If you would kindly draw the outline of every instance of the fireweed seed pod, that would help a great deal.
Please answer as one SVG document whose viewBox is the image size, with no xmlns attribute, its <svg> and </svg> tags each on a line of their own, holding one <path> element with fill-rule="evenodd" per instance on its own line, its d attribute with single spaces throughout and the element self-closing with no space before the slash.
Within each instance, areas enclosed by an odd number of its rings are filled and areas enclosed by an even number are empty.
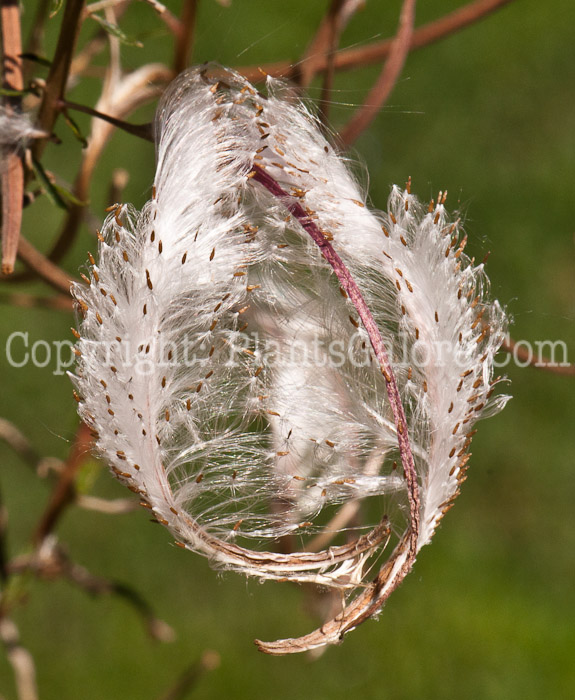
<svg viewBox="0 0 575 700">
<path fill-rule="evenodd" d="M 156 123 L 157 165 L 152 198 L 140 212 L 120 204 L 106 218 L 88 286 L 75 286 L 73 292 L 82 311 L 75 383 L 81 417 L 97 433 L 96 447 L 117 478 L 128 486 L 185 547 L 208 557 L 214 566 L 265 579 L 307 582 L 342 590 L 346 603 L 341 613 L 305 637 L 258 644 L 265 653 L 285 654 L 339 642 L 345 633 L 376 614 L 407 573 L 457 495 L 465 476 L 475 421 L 502 408 L 508 397 L 494 396 L 493 360 L 504 336 L 506 318 L 498 303 L 488 301 L 485 270 L 467 258 L 459 221 L 448 217 L 442 196 L 426 207 L 407 189 L 393 188 L 386 213 L 371 210 L 341 156 L 332 148 L 305 107 L 283 97 L 280 85 L 268 80 L 267 98 L 235 72 L 212 65 L 187 70 L 170 85 L 159 106 Z"/>
</svg>

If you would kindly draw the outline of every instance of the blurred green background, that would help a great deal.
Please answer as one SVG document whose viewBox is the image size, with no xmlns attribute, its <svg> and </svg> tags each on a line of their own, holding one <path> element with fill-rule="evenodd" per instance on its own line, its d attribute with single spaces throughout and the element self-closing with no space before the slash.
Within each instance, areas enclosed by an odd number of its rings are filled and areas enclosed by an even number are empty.
<svg viewBox="0 0 575 700">
<path fill-rule="evenodd" d="M 190 698 L 253 698 L 376 699 L 565 699 L 575 697 L 575 445 L 575 379 L 510 364 L 505 368 L 513 398 L 502 414 L 481 424 L 473 443 L 471 467 L 460 498 L 400 589 L 392 596 L 377 622 L 368 622 L 314 662 L 307 657 L 269 658 L 258 653 L 251 641 L 303 634 L 317 622 L 305 612 L 301 591 L 286 584 L 247 582 L 239 576 L 214 574 L 203 559 L 172 546 L 168 532 L 149 523 L 145 511 L 115 517 L 70 508 L 57 530 L 74 560 L 96 574 L 131 583 L 175 630 L 178 638 L 168 645 L 150 641 L 137 614 L 117 598 L 92 599 L 65 582 L 29 582 L 26 602 L 14 615 L 24 643 L 35 657 L 42 700 L 157 699 L 208 648 L 220 654 L 221 666 L 200 679 Z M 472 253 L 480 259 L 491 250 L 488 267 L 493 293 L 512 315 L 514 339 L 564 341 L 575 362 L 574 160 L 575 156 L 575 2 L 518 1 L 451 38 L 412 54 L 387 106 L 356 145 L 355 156 L 368 165 L 370 197 L 376 206 L 385 207 L 390 185 L 413 177 L 413 190 L 424 200 L 447 188 L 449 208 L 463 211 Z M 78 423 L 69 380 L 51 373 L 54 368 L 9 367 L 4 346 L 10 332 L 29 332 L 30 341 L 70 339 L 71 316 L 63 312 L 12 308 L 0 305 L 1 416 L 21 427 L 40 454 L 65 458 Z M 234 0 L 229 7 L 205 0 L 200 4 L 194 60 L 239 65 L 300 58 L 328 3 L 305 0 Z M 4 445 L 0 443 L 0 485 L 9 516 L 10 553 L 26 551 L 32 529 L 48 499 L 50 489 Z M 125 167 L 131 176 L 124 198 L 140 207 L 148 196 L 154 168 L 153 147 L 118 133 L 104 153 L 91 194 L 91 209 L 102 216 L 112 168 Z M 149 61 L 171 61 L 171 39 L 149 5 L 134 2 L 120 25 L 144 42 L 144 48 L 122 47 L 123 65 L 127 71 Z M 400 3 L 369 1 L 346 30 L 341 46 L 360 45 L 395 32 Z M 380 69 L 371 67 L 338 76 L 331 122 L 337 130 L 349 117 Z M 40 200 L 25 214 L 24 233 L 44 251 L 59 231 L 61 212 Z M 48 146 L 44 165 L 72 181 L 79 161 L 80 147 L 60 121 L 56 129 L 64 144 Z M 95 245 L 93 228 L 86 226 L 63 266 L 75 274 Z M 419 3 L 417 25 L 428 21 L 462 4 L 451 0 Z M 93 493 L 107 498 L 126 495 L 103 468 L 96 472 Z M 100 82 L 96 74 L 69 92 L 70 99 L 94 105 Z M 16 698 L 10 667 L 0 654 L 0 696 Z M 45 55 L 52 56 L 62 13 L 49 22 Z M 25 1 L 24 22 L 28 27 L 35 3 Z M 142 122 L 152 115 L 151 107 L 133 118 Z M 17 288 L 46 293 L 40 284 Z M 312 85 L 310 98 L 319 97 L 319 84 Z M 86 133 L 88 118 L 77 118 Z M 166 4 L 178 13 L 180 2 Z"/>
</svg>

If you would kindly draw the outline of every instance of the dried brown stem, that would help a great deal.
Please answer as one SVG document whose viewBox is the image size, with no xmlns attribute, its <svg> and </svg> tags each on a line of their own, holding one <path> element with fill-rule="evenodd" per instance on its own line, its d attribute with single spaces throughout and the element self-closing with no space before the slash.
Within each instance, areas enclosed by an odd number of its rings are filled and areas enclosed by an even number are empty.
<svg viewBox="0 0 575 700">
<path fill-rule="evenodd" d="M 20 155 L 14 152 L 10 152 L 5 155 L 1 178 L 2 202 L 2 274 L 9 274 L 13 272 L 18 246 L 18 240 L 21 228 L 24 188 L 24 170 Z M 17 0 L 1 0 L 2 44 L 3 48 L 2 67 L 2 87 L 14 90 L 23 90 L 23 85 L 22 62 L 20 56 L 22 52 L 20 18 L 20 12 Z M 8 112 L 19 111 L 21 101 L 20 97 L 4 98 L 5 107 Z"/>
<path fill-rule="evenodd" d="M 34 472 L 38 476 L 43 479 L 50 474 L 56 474 L 60 473 L 63 467 L 63 463 L 55 457 L 41 457 L 36 451 L 26 436 L 21 432 L 17 426 L 3 418 L 0 418 L 0 440 L 4 441 Z"/>
<path fill-rule="evenodd" d="M 9 275 L 13 273 L 21 227 L 22 218 L 24 183 L 24 171 L 20 156 L 15 153 L 10 153 L 6 156 L 1 178 L 2 196 L 2 274 Z"/>
<path fill-rule="evenodd" d="M 356 112 L 340 134 L 340 139 L 344 147 L 349 147 L 371 123 L 385 103 L 392 91 L 400 75 L 408 54 L 413 33 L 416 0 L 404 0 L 400 16 L 399 26 L 396 36 L 392 41 L 389 55 L 379 76 L 363 104 Z"/>
<path fill-rule="evenodd" d="M 82 422 L 78 429 L 75 439 L 64 467 L 60 474 L 51 496 L 49 503 L 40 521 L 34 536 L 35 543 L 40 545 L 43 541 L 53 530 L 67 506 L 75 499 L 75 482 L 78 471 L 89 453 L 92 445 L 92 439 L 89 428 Z"/>
<path fill-rule="evenodd" d="M 412 51 L 436 42 L 462 29 L 475 23 L 488 15 L 513 1 L 514 0 L 475 0 L 475 1 L 415 30 L 408 49 Z M 366 46 L 341 51 L 336 54 L 334 61 L 335 70 L 339 71 L 348 70 L 380 62 L 389 56 L 393 39 L 388 39 L 380 42 L 375 42 Z M 296 81 L 301 67 L 285 61 L 265 65 L 240 67 L 235 69 L 252 82 L 259 82 L 263 79 L 261 74 Z M 316 67 L 316 72 L 324 72 L 328 66 L 328 60 L 323 56 Z"/>
<path fill-rule="evenodd" d="M 108 190 L 107 201 L 110 205 L 124 200 L 123 194 L 130 178 L 129 172 L 123 168 L 115 168 L 112 174 Z"/>
</svg>

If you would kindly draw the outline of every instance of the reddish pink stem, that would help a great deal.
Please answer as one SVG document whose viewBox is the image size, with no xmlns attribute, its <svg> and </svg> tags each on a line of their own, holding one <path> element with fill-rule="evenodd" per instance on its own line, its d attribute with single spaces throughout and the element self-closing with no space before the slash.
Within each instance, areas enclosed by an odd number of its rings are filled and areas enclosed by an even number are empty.
<svg viewBox="0 0 575 700">
<path fill-rule="evenodd" d="M 288 194 L 272 176 L 259 166 L 253 164 L 253 179 L 261 184 L 274 196 L 279 199 L 288 210 L 299 222 L 319 248 L 323 256 L 333 269 L 342 287 L 353 304 L 369 337 L 371 345 L 379 364 L 386 383 L 386 387 L 397 431 L 399 449 L 409 497 L 411 519 L 410 546 L 414 555 L 419 527 L 419 489 L 414 461 L 409 441 L 407 423 L 399 392 L 381 333 L 366 302 L 355 280 L 336 251 L 298 201 Z"/>
</svg>

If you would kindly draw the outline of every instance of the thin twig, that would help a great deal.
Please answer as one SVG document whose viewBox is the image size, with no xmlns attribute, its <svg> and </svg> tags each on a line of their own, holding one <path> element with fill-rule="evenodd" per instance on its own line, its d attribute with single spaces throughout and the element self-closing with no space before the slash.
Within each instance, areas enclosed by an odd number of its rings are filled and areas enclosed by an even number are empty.
<svg viewBox="0 0 575 700">
<path fill-rule="evenodd" d="M 41 104 L 38 112 L 37 125 L 40 130 L 51 133 L 59 111 L 58 100 L 63 99 L 68 78 L 77 37 L 82 17 L 83 0 L 67 0 L 64 10 L 57 46 L 45 87 Z M 39 161 L 48 140 L 39 138 L 33 145 L 33 155 Z"/>
<path fill-rule="evenodd" d="M 363 3 L 357 0 L 334 0 L 332 6 L 333 10 L 330 14 L 329 29 L 329 42 L 326 53 L 327 59 L 327 68 L 324 75 L 321 94 L 318 106 L 318 112 L 321 123 L 326 124 L 328 119 L 331 96 L 335 74 L 335 58 L 339 44 L 340 38 L 346 24 L 354 13 Z"/>
<path fill-rule="evenodd" d="M 0 304 L 23 308 L 41 308 L 69 312 L 74 309 L 74 304 L 73 300 L 69 295 L 59 294 L 52 296 L 41 297 L 25 293 L 11 293 L 7 294 L 0 294 Z"/>
<path fill-rule="evenodd" d="M 575 364 L 557 364 L 550 359 L 542 356 L 533 357 L 533 353 L 522 348 L 517 342 L 509 337 L 502 342 L 501 349 L 513 355 L 523 363 L 525 363 L 537 369 L 564 376 L 575 376 Z"/>
<path fill-rule="evenodd" d="M 328 64 L 327 72 L 329 72 L 329 66 L 332 62 L 331 58 L 337 45 L 339 38 L 345 27 L 355 12 L 364 4 L 364 0 L 332 0 L 330 5 L 304 55 L 297 64 L 299 71 L 294 81 L 302 87 L 308 87 L 317 73 L 320 65 L 327 60 Z"/>
<path fill-rule="evenodd" d="M 132 586 L 116 581 L 106 579 L 102 577 L 94 576 L 83 567 L 72 562 L 68 562 L 62 573 L 69 580 L 77 585 L 89 594 L 97 596 L 106 595 L 115 595 L 121 598 L 131 606 L 141 617 L 151 638 L 164 642 L 172 642 L 175 638 L 174 630 L 164 621 L 156 617 L 150 604 Z"/>
<path fill-rule="evenodd" d="M 75 482 L 78 471 L 90 452 L 92 441 L 90 429 L 82 422 L 79 427 L 67 460 L 52 493 L 49 503 L 41 519 L 34 535 L 34 539 L 37 544 L 41 544 L 46 537 L 52 532 L 65 509 L 75 498 Z"/>
<path fill-rule="evenodd" d="M 408 50 L 412 51 L 436 42 L 471 25 L 513 1 L 514 0 L 475 0 L 475 1 L 415 30 Z M 336 54 L 334 61 L 335 70 L 343 71 L 378 63 L 387 58 L 390 52 L 393 39 L 389 39 L 359 47 L 341 51 Z M 299 66 L 286 61 L 276 63 L 235 68 L 251 82 L 261 82 L 266 75 L 295 81 L 301 69 Z M 328 66 L 328 60 L 324 57 L 317 63 L 316 72 L 324 72 Z"/>
<path fill-rule="evenodd" d="M 13 669 L 14 673 L 19 700 L 38 700 L 35 665 L 30 652 L 21 645 L 18 629 L 12 620 L 5 617 L 0 619 L 0 638 L 6 649 L 8 659 Z"/>
<path fill-rule="evenodd" d="M 82 495 L 78 495 L 75 502 L 78 507 L 88 510 L 112 515 L 127 514 L 139 509 L 139 502 L 135 499 L 125 499 L 121 498 L 110 500 L 92 496 Z"/>
<path fill-rule="evenodd" d="M 95 32 L 91 39 L 89 39 L 73 58 L 72 61 L 69 74 L 69 83 L 74 83 L 78 78 L 86 73 L 94 57 L 104 50 L 108 44 L 109 38 L 109 34 L 104 28 L 100 27 Z M 124 0 L 115 4 L 114 11 L 115 18 L 117 23 L 125 12 L 130 4 L 131 0 Z"/>
<path fill-rule="evenodd" d="M 176 38 L 173 63 L 175 75 L 184 70 L 188 65 L 193 45 L 197 16 L 198 0 L 184 0 L 181 13 L 181 18 L 179 21 L 179 31 L 175 34 Z"/>
<path fill-rule="evenodd" d="M 41 457 L 36 451 L 26 436 L 21 432 L 17 426 L 3 418 L 0 418 L 0 440 L 4 441 L 34 472 L 38 476 L 42 479 L 53 473 L 58 474 L 63 470 L 64 463 L 56 457 Z"/>
<path fill-rule="evenodd" d="M 103 96 L 98 103 L 105 111 L 62 100 L 60 104 L 69 108 L 85 112 L 95 117 L 88 145 L 83 154 L 82 164 L 73 188 L 74 196 L 81 201 L 88 200 L 92 176 L 101 154 L 116 126 L 147 140 L 152 140 L 151 124 L 135 125 L 127 123 L 123 119 L 136 109 L 159 96 L 165 84 L 171 79 L 172 73 L 168 68 L 160 64 L 148 64 L 121 78 L 114 89 L 111 97 Z M 44 259 L 50 263 L 58 263 L 72 246 L 85 213 L 85 207 L 71 204 L 61 232 L 51 250 Z M 9 281 L 20 282 L 30 278 L 25 271 L 11 277 Z"/>
<path fill-rule="evenodd" d="M 24 170 L 20 154 L 12 151 L 5 154 L 1 177 L 2 203 L 2 274 L 9 274 L 13 272 L 17 251 L 22 219 L 24 184 Z M 3 48 L 2 87 L 20 91 L 24 88 L 22 69 L 22 62 L 20 56 L 22 52 L 19 4 L 16 0 L 1 0 L 2 44 Z M 9 112 L 20 111 L 21 97 L 4 98 L 5 109 Z"/>
<path fill-rule="evenodd" d="M 373 86 L 363 104 L 355 113 L 351 119 L 341 132 L 339 136 L 344 147 L 349 147 L 371 123 L 385 103 L 392 91 L 400 75 L 409 51 L 414 25 L 416 0 L 404 0 L 401 12 L 397 34 L 392 43 L 389 56 L 384 65 L 379 77 Z"/>
<path fill-rule="evenodd" d="M 150 636 L 158 641 L 167 642 L 173 641 L 175 634 L 172 628 L 162 620 L 157 618 L 150 604 L 133 588 L 129 585 L 92 574 L 84 567 L 72 561 L 53 536 L 49 536 L 44 541 L 42 545 L 35 553 L 20 556 L 11 560 L 8 565 L 8 570 L 11 575 L 31 573 L 41 579 L 52 580 L 62 578 L 76 585 L 85 592 L 94 596 L 115 595 L 121 598 L 133 608 L 141 617 Z"/>
<path fill-rule="evenodd" d="M 202 654 L 199 660 L 190 665 L 180 676 L 176 682 L 169 690 L 162 694 L 159 700 L 183 700 L 196 686 L 198 682 L 205 673 L 214 670 L 220 666 L 220 657 L 217 652 L 210 650 L 206 650 Z"/>
<path fill-rule="evenodd" d="M 56 265 L 47 258 L 22 236 L 20 236 L 18 248 L 18 256 L 26 265 L 31 270 L 38 276 L 58 291 L 69 295 L 70 285 L 75 279 L 63 271 Z M 11 279 L 10 277 L 5 279 Z"/>
<path fill-rule="evenodd" d="M 3 418 L 0 418 L 0 439 L 10 446 L 20 457 L 26 463 L 35 470 L 40 462 L 41 458 L 28 439 L 15 424 Z"/>
</svg>

